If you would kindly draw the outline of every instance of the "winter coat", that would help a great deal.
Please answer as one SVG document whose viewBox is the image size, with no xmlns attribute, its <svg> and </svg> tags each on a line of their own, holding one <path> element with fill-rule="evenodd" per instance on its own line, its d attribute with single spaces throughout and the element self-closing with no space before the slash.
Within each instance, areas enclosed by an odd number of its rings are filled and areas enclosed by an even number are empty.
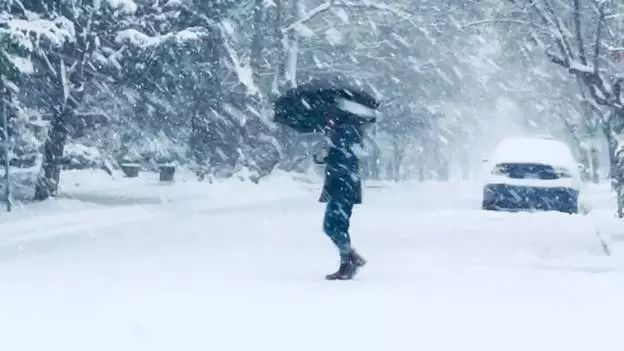
<svg viewBox="0 0 624 351">
<path fill-rule="evenodd" d="M 359 161 L 353 150 L 353 146 L 362 142 L 361 133 L 355 126 L 349 125 L 341 125 L 329 132 L 330 147 L 327 155 L 322 162 L 326 164 L 325 177 L 325 182 L 320 199 L 321 202 L 327 202 L 331 199 L 337 199 L 343 201 L 347 201 L 353 204 L 362 204 L 362 189 L 360 172 L 359 167 Z"/>
</svg>

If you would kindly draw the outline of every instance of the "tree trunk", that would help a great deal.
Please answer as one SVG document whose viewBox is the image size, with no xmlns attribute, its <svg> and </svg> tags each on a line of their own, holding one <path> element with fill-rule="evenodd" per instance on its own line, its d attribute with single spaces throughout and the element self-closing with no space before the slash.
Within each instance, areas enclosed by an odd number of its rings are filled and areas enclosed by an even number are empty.
<svg viewBox="0 0 624 351">
<path fill-rule="evenodd" d="M 380 180 L 380 155 L 381 153 L 379 147 L 376 143 L 371 143 L 372 146 L 369 158 L 369 175 L 370 179 L 375 180 Z"/>
<path fill-rule="evenodd" d="M 260 81 L 260 74 L 261 63 L 263 59 L 263 55 L 264 21 L 264 0 L 255 0 L 254 7 L 254 33 L 251 46 L 251 56 L 250 61 L 254 81 L 257 85 Z"/>
<path fill-rule="evenodd" d="M 600 176 L 599 172 L 600 168 L 600 154 L 599 149 L 593 147 L 590 151 L 590 174 L 591 180 L 594 184 L 598 184 L 600 181 Z"/>
<path fill-rule="evenodd" d="M 586 181 L 590 181 L 591 177 L 591 168 L 590 151 L 588 150 L 584 147 L 579 147 L 578 149 L 579 157 L 578 162 L 582 165 L 581 176 L 581 180 Z"/>
<path fill-rule="evenodd" d="M 68 134 L 66 123 L 71 117 L 69 110 L 55 112 L 44 148 L 42 171 L 38 178 L 35 190 L 35 200 L 42 201 L 57 195 L 60 180 L 61 164 L 65 144 L 67 140 Z"/>
<path fill-rule="evenodd" d="M 371 154 L 371 178 L 374 180 L 381 180 L 381 174 L 380 167 L 382 154 L 381 149 L 377 141 L 377 126 L 373 126 L 372 135 L 369 141 L 369 145 L 373 146 L 372 147 Z"/>
<path fill-rule="evenodd" d="M 404 148 L 398 140 L 393 140 L 393 154 L 392 171 L 393 175 L 392 176 L 394 181 L 397 182 L 400 180 L 400 173 L 403 159 L 404 155 Z"/>
<path fill-rule="evenodd" d="M 616 157 L 616 177 L 612 180 L 612 184 L 614 185 L 617 196 L 617 212 L 618 218 L 624 218 L 624 172 L 624 154 L 620 151 Z"/>
<path fill-rule="evenodd" d="M 190 141 L 191 151 L 194 160 L 197 165 L 196 174 L 201 179 L 208 175 L 212 176 L 213 170 L 216 165 L 214 164 L 217 160 L 213 157 L 220 137 L 216 131 L 217 127 L 216 121 L 222 110 L 222 92 L 221 67 L 221 57 L 222 39 L 221 32 L 216 28 L 203 45 L 200 55 L 201 59 L 209 68 L 199 73 L 199 78 L 197 83 L 197 95 L 191 116 L 191 136 Z"/>
<path fill-rule="evenodd" d="M 437 181 L 448 181 L 450 175 L 449 166 L 449 162 L 448 158 L 445 154 L 445 150 L 439 141 L 436 140 L 434 145 L 435 149 L 435 156 L 436 154 L 434 173 L 435 171 L 435 177 Z"/>
<path fill-rule="evenodd" d="M 288 32 L 287 40 L 287 44 L 285 48 L 287 50 L 286 55 L 286 69 L 284 78 L 288 87 L 293 88 L 297 86 L 297 74 L 299 51 L 299 44 L 296 30 L 292 30 Z M 293 20 L 297 20 L 303 16 L 303 8 L 300 0 L 292 0 L 291 15 Z"/>
<path fill-rule="evenodd" d="M 209 173 L 208 168 L 208 156 L 206 151 L 208 140 L 208 132 L 206 112 L 202 112 L 199 108 L 196 108 L 191 117 L 191 132 L 190 143 L 191 153 L 196 165 L 197 169 L 195 170 L 196 174 L 200 180 L 203 180 L 205 176 Z"/>
<path fill-rule="evenodd" d="M 605 138 L 607 142 L 609 162 L 609 167 L 608 176 L 611 181 L 611 185 L 614 191 L 615 190 L 615 186 L 616 164 L 617 162 L 615 158 L 617 146 L 617 142 L 612 133 L 612 129 L 608 126 L 604 126 L 603 131 Z"/>
<path fill-rule="evenodd" d="M 467 181 L 470 179 L 472 171 L 471 167 L 470 156 L 465 147 L 462 147 L 460 151 L 460 159 L 462 178 L 463 181 Z"/>
<path fill-rule="evenodd" d="M 64 10 L 66 17 L 71 20 L 74 25 L 76 33 L 76 42 L 66 42 L 61 51 L 62 55 L 58 60 L 56 68 L 48 74 L 55 84 L 55 95 L 53 99 L 53 112 L 47 139 L 44 144 L 42 169 L 35 185 L 35 200 L 42 201 L 57 195 L 59 186 L 64 148 L 69 136 L 70 122 L 76 118 L 75 111 L 82 103 L 85 90 L 85 66 L 87 62 L 87 57 L 93 48 L 88 44 L 89 30 L 79 19 L 75 17 L 76 13 L 72 7 L 68 5 Z M 67 58 L 69 62 L 65 63 Z"/>
<path fill-rule="evenodd" d="M 616 191 L 617 211 L 617 217 L 620 218 L 624 218 L 624 190 L 622 186 L 616 186 Z"/>
<path fill-rule="evenodd" d="M 379 180 L 380 176 L 380 161 L 381 151 L 375 139 L 376 135 L 375 127 L 374 126 L 370 134 L 366 133 L 364 135 L 364 143 L 367 154 L 365 158 L 361 160 L 363 165 L 362 167 L 363 173 L 367 179 Z"/>
<path fill-rule="evenodd" d="M 9 128 L 8 115 L 6 106 L 7 102 L 4 97 L 0 96 L 0 114 L 2 115 L 0 119 L 2 122 L 2 132 L 4 151 L 5 189 L 5 196 L 6 206 L 7 212 L 11 212 L 12 208 L 11 184 L 10 163 L 10 151 Z"/>
<path fill-rule="evenodd" d="M 442 159 L 439 161 L 437 175 L 438 181 L 449 181 L 450 179 L 450 173 L 449 164 L 448 160 L 444 159 Z"/>
<path fill-rule="evenodd" d="M 426 181 L 426 175 L 425 166 L 424 162 L 421 162 L 418 167 L 418 181 L 422 183 Z"/>
<path fill-rule="evenodd" d="M 274 45 L 274 49 L 276 53 L 275 62 L 273 62 L 273 66 L 275 69 L 275 73 L 273 78 L 272 95 L 277 97 L 283 89 L 284 83 L 284 78 L 286 67 L 286 60 L 285 39 L 283 31 L 282 32 L 284 22 L 285 12 L 284 0 L 274 0 L 275 6 L 275 14 L 273 26 Z"/>
<path fill-rule="evenodd" d="M 297 85 L 297 76 L 298 54 L 299 49 L 297 36 L 295 30 L 289 30 L 286 34 L 283 32 L 285 12 L 284 3 L 282 0 L 276 0 L 276 7 L 275 34 L 275 38 L 277 45 L 278 54 L 277 63 L 277 70 L 274 82 L 273 90 L 273 94 L 278 95 L 286 89 L 296 87 Z M 292 20 L 300 18 L 302 10 L 300 0 L 293 0 L 290 8 Z"/>
<path fill-rule="evenodd" d="M 579 161 L 583 168 L 581 172 L 581 177 L 583 181 L 591 182 L 596 184 L 599 183 L 600 179 L 599 173 L 600 169 L 600 155 L 599 148 L 595 146 L 595 142 L 593 139 L 589 139 L 585 144 L 587 144 L 579 148 Z"/>
<path fill-rule="evenodd" d="M 618 141 L 624 137 L 624 110 L 618 109 L 613 111 L 613 115 L 609 120 L 608 126 L 604 126 L 605 132 L 609 146 L 610 166 L 611 173 L 610 174 L 612 187 L 613 187 L 617 195 L 617 213 L 619 218 L 624 218 L 624 145 L 619 145 Z"/>
</svg>

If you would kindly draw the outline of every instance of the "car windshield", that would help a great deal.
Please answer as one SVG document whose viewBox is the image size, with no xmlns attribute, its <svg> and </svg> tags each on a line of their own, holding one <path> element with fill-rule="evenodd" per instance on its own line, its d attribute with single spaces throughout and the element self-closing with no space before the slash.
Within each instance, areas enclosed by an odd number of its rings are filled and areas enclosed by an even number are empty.
<svg viewBox="0 0 624 351">
<path fill-rule="evenodd" d="M 550 180 L 557 179 L 560 177 L 552 166 L 539 164 L 519 163 L 504 163 L 496 165 L 496 169 L 498 174 L 504 175 L 514 179 L 537 179 Z"/>
</svg>

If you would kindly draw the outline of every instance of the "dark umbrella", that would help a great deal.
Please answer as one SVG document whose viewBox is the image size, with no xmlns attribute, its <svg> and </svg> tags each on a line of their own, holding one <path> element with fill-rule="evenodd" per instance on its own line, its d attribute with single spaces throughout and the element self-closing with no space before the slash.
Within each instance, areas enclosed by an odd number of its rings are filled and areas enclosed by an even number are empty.
<svg viewBox="0 0 624 351">
<path fill-rule="evenodd" d="M 274 121 L 292 128 L 301 133 L 321 132 L 325 127 L 329 115 L 339 123 L 364 124 L 376 122 L 376 110 L 379 106 L 379 102 L 371 95 L 360 88 L 348 86 L 343 83 L 335 83 L 327 81 L 316 81 L 292 89 L 276 100 L 274 106 Z"/>
</svg>

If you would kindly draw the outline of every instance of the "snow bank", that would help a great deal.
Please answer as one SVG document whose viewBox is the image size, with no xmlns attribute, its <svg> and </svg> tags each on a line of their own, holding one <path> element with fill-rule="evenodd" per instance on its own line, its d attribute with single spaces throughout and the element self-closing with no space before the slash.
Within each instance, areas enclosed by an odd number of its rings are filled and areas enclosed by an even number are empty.
<svg viewBox="0 0 624 351">
<path fill-rule="evenodd" d="M 303 185 L 289 174 L 278 172 L 262 179 L 260 185 L 234 178 L 210 182 L 198 180 L 194 173 L 183 170 L 177 170 L 174 183 L 160 182 L 158 173 L 146 172 L 141 172 L 138 178 L 125 178 L 119 173 L 115 173 L 113 177 L 102 171 L 89 170 L 85 171 L 64 171 L 61 180 L 60 197 L 101 204 L 110 205 L 183 203 L 193 202 L 196 208 L 211 207 L 219 207 L 268 202 L 302 195 L 314 185 Z"/>
</svg>

